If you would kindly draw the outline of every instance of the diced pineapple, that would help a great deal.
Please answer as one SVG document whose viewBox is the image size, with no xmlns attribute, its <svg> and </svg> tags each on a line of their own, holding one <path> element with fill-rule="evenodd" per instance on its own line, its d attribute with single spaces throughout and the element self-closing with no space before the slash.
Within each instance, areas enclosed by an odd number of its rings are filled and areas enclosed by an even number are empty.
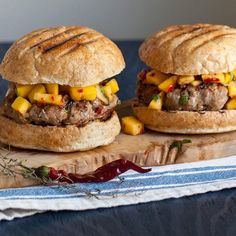
<svg viewBox="0 0 236 236">
<path fill-rule="evenodd" d="M 19 96 L 19 98 L 18 96 L 12 104 L 11 107 L 15 110 L 21 113 L 21 114 L 25 114 L 31 106 L 31 103 L 27 100 L 24 98 Z"/>
<path fill-rule="evenodd" d="M 64 104 L 63 101 L 62 95 L 46 94 L 39 93 L 35 93 L 34 96 L 34 101 L 36 101 L 40 103 L 44 103 L 49 104 L 56 105 L 60 106 Z"/>
<path fill-rule="evenodd" d="M 225 106 L 227 110 L 228 109 L 229 110 L 236 109 L 236 98 L 233 98 L 231 99 L 227 102 Z"/>
<path fill-rule="evenodd" d="M 174 88 L 176 84 L 177 80 L 177 76 L 171 76 L 171 77 L 167 79 L 158 86 L 158 88 L 162 91 L 167 92 L 165 93 L 171 92 Z"/>
<path fill-rule="evenodd" d="M 162 92 L 158 94 L 153 96 L 153 98 L 148 107 L 150 109 L 160 110 L 162 109 L 163 99 L 164 93 Z"/>
<path fill-rule="evenodd" d="M 59 92 L 62 93 L 69 93 L 70 86 L 64 85 L 60 85 L 59 88 Z"/>
<path fill-rule="evenodd" d="M 101 90 L 101 88 L 98 84 L 96 87 L 97 93 L 97 98 L 99 99 L 106 104 L 108 104 L 109 103 L 107 98 L 105 96 Z"/>
<path fill-rule="evenodd" d="M 34 87 L 29 94 L 28 97 L 31 103 L 35 102 L 34 101 L 34 95 L 37 93 L 45 94 L 46 93 L 46 89 L 45 88 L 42 84 L 38 84 L 34 86 Z"/>
<path fill-rule="evenodd" d="M 142 123 L 134 117 L 132 116 L 126 116 L 128 117 L 123 117 L 122 120 L 122 128 L 124 133 L 132 135 L 136 135 L 140 134 L 144 132 L 144 127 L 143 123 Z"/>
<path fill-rule="evenodd" d="M 191 82 L 191 85 L 195 87 L 200 85 L 202 82 L 201 80 L 195 80 Z"/>
<path fill-rule="evenodd" d="M 236 80 L 236 69 L 230 72 L 233 76 L 233 80 Z"/>
<path fill-rule="evenodd" d="M 225 73 L 224 75 L 225 77 L 224 84 L 228 84 L 232 81 L 234 76 L 233 75 L 232 73 Z"/>
<path fill-rule="evenodd" d="M 169 76 L 159 71 L 155 70 L 152 70 L 150 71 L 146 74 L 145 83 L 157 85 L 157 86 L 167 79 L 168 79 Z"/>
<path fill-rule="evenodd" d="M 229 83 L 228 90 L 229 95 L 232 99 L 232 97 L 236 97 L 236 82 L 234 81 L 233 81 Z"/>
<path fill-rule="evenodd" d="M 110 86 L 112 90 L 112 94 L 113 92 L 114 94 L 118 92 L 119 90 L 119 86 L 116 80 L 114 79 L 110 80 L 107 84 L 106 82 L 106 86 Z"/>
<path fill-rule="evenodd" d="M 33 89 L 34 85 L 23 85 L 17 84 L 16 87 L 16 91 L 18 96 L 25 98 L 28 96 L 32 89 Z"/>
<path fill-rule="evenodd" d="M 201 76 L 203 81 L 207 83 L 220 83 L 224 84 L 225 82 L 225 77 L 223 73 L 217 73 L 215 74 L 211 74 L 203 75 Z"/>
<path fill-rule="evenodd" d="M 90 86 L 84 87 L 70 87 L 69 92 L 70 95 L 73 100 L 78 101 L 83 100 L 87 100 L 92 101 L 96 99 L 97 93 L 96 86 L 94 85 Z"/>
<path fill-rule="evenodd" d="M 113 97 L 112 88 L 110 86 L 106 85 L 102 87 L 102 91 L 103 91 L 105 96 L 107 97 L 109 101 L 112 101 Z"/>
<path fill-rule="evenodd" d="M 57 84 L 45 84 L 46 88 L 48 94 L 52 94 L 57 95 L 59 94 L 59 85 Z"/>
<path fill-rule="evenodd" d="M 191 83 L 192 82 L 195 80 L 194 76 L 179 76 L 178 79 L 178 84 L 182 85 Z"/>
</svg>

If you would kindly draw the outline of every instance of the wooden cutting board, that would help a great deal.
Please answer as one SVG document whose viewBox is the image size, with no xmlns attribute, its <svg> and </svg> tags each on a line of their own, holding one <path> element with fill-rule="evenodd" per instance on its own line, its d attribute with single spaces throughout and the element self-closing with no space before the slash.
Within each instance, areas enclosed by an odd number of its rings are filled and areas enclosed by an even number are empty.
<svg viewBox="0 0 236 236">
<path fill-rule="evenodd" d="M 218 158 L 236 154 L 236 131 L 227 133 L 219 134 L 197 135 L 178 135 L 157 133 L 148 131 L 146 133 L 138 136 L 132 136 L 121 134 L 118 136 L 115 142 L 108 146 L 100 147 L 90 151 L 69 153 L 56 153 L 27 150 L 23 150 L 12 148 L 10 152 L 10 158 L 21 160 L 26 160 L 26 164 L 31 167 L 37 167 L 43 165 L 64 169 L 69 172 L 80 173 L 82 174 L 94 170 L 104 164 L 120 158 L 124 158 L 134 162 L 142 166 L 152 166 L 188 162 Z M 0 188 L 19 187 L 32 185 L 36 185 L 37 183 L 31 180 L 20 178 L 7 177 L 0 174 Z M 169 149 L 170 146 L 175 140 L 190 139 L 192 143 L 184 144 L 179 152 L 177 149 Z M 130 102 L 126 102 L 119 107 L 118 110 L 120 117 L 127 115 L 131 113 Z M 1 149 L 0 153 L 5 154 Z"/>
</svg>

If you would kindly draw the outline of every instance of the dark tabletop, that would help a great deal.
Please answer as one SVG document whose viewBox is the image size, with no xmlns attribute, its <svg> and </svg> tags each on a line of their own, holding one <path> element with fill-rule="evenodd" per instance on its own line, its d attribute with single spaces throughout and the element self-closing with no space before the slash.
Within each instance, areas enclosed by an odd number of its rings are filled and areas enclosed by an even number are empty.
<svg viewBox="0 0 236 236">
<path fill-rule="evenodd" d="M 21 219 L 16 219 L 10 222 L 4 221 L 0 222 L 0 236 L 19 236 L 26 235 L 33 236 L 74 235 L 105 236 L 110 235 L 115 236 L 132 235 L 136 236 L 155 235 L 176 236 L 174 235 L 187 236 L 197 235 L 204 236 L 216 235 L 223 236 L 236 236 L 236 189 L 230 189 L 217 192 L 198 195 L 176 199 L 171 199 L 143 204 L 105 209 L 92 210 L 80 212 L 67 211 L 55 212 L 49 212 Z M 133 97 L 135 93 L 135 88 L 136 74 L 143 66 L 138 57 L 138 53 L 139 41 L 125 41 L 117 43 L 125 55 L 127 67 L 118 78 L 121 89 L 119 95 L 122 100 L 128 99 Z M 7 83 L 0 79 L 0 100 L 4 95 L 7 87 Z M 0 44 L 0 60 L 9 46 L 9 44 Z"/>
</svg>

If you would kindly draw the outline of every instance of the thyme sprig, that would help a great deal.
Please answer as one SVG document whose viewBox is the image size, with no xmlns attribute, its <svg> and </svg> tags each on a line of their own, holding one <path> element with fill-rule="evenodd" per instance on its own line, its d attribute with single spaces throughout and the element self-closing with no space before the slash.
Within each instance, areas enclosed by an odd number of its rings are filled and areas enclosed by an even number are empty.
<svg viewBox="0 0 236 236">
<path fill-rule="evenodd" d="M 56 182 L 60 185 L 64 184 L 56 180 L 52 180 L 43 176 L 39 177 L 36 173 L 36 168 L 29 167 L 25 165 L 25 162 L 27 162 L 27 160 L 22 160 L 20 161 L 16 159 L 9 157 L 11 154 L 10 148 L 8 149 L 4 148 L 0 148 L 0 171 L 3 175 L 11 177 L 16 178 L 19 176 L 21 176 L 26 179 L 30 179 L 35 180 L 39 182 L 44 185 L 55 185 Z"/>
</svg>

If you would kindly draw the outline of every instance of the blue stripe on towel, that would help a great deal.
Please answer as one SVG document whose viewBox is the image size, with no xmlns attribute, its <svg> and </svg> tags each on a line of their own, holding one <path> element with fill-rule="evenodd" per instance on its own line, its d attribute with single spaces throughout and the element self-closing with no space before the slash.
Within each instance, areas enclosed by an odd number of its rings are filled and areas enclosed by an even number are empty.
<svg viewBox="0 0 236 236">
<path fill-rule="evenodd" d="M 230 165 L 228 166 L 215 166 L 205 167 L 201 167 L 187 168 L 174 170 L 168 171 L 160 171 L 156 170 L 156 171 L 149 172 L 145 175 L 155 175 L 157 173 L 163 174 L 174 173 L 181 173 L 190 172 L 205 171 L 209 170 L 226 169 L 226 170 L 229 169 L 236 168 L 236 165 Z M 135 174 L 131 174 L 128 176 L 135 176 L 133 177 L 139 176 L 141 175 L 137 173 L 133 173 Z M 161 168 L 161 167 L 162 166 L 158 167 Z"/>
<path fill-rule="evenodd" d="M 40 199 L 63 198 L 79 198 L 85 196 L 85 191 L 89 191 L 96 192 L 96 189 L 99 189 L 103 191 L 98 195 L 107 196 L 112 195 L 116 191 L 124 193 L 128 193 L 137 192 L 136 188 L 140 189 L 137 191 L 147 191 L 149 187 L 149 189 L 163 189 L 177 187 L 181 187 L 185 186 L 194 185 L 215 182 L 219 180 L 225 180 L 229 179 L 236 178 L 236 165 L 230 166 L 219 166 L 207 167 L 191 168 L 179 170 L 167 171 L 160 172 L 157 170 L 153 172 L 142 175 L 138 174 L 124 174 L 123 177 L 127 179 L 122 183 L 115 181 L 111 181 L 106 183 L 98 184 L 76 184 L 67 188 L 61 188 L 57 186 L 51 187 L 36 187 L 24 188 L 16 189 L 0 190 L 0 199 Z M 136 176 L 139 178 L 132 178 Z"/>
</svg>

